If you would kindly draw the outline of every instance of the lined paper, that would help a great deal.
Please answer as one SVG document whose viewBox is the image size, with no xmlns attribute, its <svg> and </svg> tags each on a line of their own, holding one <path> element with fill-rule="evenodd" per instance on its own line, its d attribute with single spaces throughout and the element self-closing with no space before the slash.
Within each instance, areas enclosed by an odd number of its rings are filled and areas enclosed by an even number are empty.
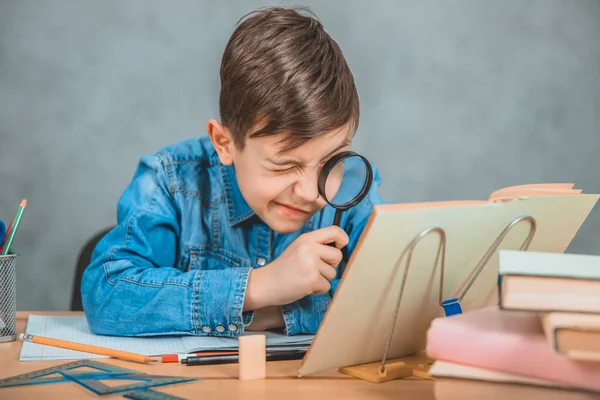
<svg viewBox="0 0 600 400">
<path fill-rule="evenodd" d="M 102 347 L 143 354 L 150 356 L 177 353 L 185 353 L 208 350 L 238 349 L 238 338 L 233 338 L 198 336 L 156 337 L 123 337 L 95 335 L 89 329 L 85 316 L 55 316 L 29 315 L 26 333 L 36 335 Z M 108 358 L 104 356 L 27 342 L 24 341 L 20 355 L 19 361 L 54 360 L 70 360 L 100 358 Z M 268 349 L 284 348 L 304 348 L 311 343 L 313 336 L 307 335 L 287 336 L 281 333 L 269 332 L 248 332 L 249 335 L 260 333 L 266 335 Z"/>
</svg>

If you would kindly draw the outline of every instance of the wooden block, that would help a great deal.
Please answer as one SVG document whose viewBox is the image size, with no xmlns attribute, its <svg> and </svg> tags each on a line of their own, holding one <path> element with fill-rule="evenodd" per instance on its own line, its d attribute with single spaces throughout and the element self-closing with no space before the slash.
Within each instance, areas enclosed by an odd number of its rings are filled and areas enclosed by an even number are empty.
<svg viewBox="0 0 600 400">
<path fill-rule="evenodd" d="M 365 380 L 376 383 L 380 383 L 407 377 L 412 376 L 412 370 L 408 367 L 406 363 L 400 360 L 390 360 L 386 364 L 384 371 L 380 370 L 381 362 L 376 362 L 344 367 L 339 369 L 340 372 L 349 375 Z"/>
<path fill-rule="evenodd" d="M 380 383 L 392 380 L 410 377 L 415 377 L 432 380 L 433 379 L 429 374 L 429 367 L 433 364 L 433 360 L 429 359 L 424 351 L 410 356 L 387 360 L 384 371 L 380 371 L 381 362 L 374 362 L 341 368 L 338 370 L 342 373 L 375 383 Z"/>
<path fill-rule="evenodd" d="M 251 335 L 243 336 L 239 336 L 239 380 L 249 380 L 264 379 L 266 376 L 266 335 L 253 334 Z"/>
</svg>

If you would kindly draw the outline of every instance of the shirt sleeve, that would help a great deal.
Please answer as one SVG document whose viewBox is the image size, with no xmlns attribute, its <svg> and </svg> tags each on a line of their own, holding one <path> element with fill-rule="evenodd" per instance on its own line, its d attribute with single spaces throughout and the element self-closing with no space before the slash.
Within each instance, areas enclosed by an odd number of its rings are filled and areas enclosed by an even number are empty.
<svg viewBox="0 0 600 400">
<path fill-rule="evenodd" d="M 381 182 L 380 175 L 377 168 L 373 165 L 373 181 L 369 192 L 363 201 L 353 208 L 347 211 L 343 216 L 340 224 L 349 236 L 349 243 L 343 250 L 344 258 L 337 269 L 337 277 L 331 281 L 331 288 L 328 293 L 320 295 L 311 295 L 290 304 L 281 307 L 285 323 L 285 331 L 286 335 L 307 334 L 315 334 L 329 306 L 344 272 L 347 261 L 356 247 L 372 211 L 374 205 L 384 203 L 378 192 Z"/>
<path fill-rule="evenodd" d="M 99 242 L 83 275 L 81 285 L 82 304 L 91 330 L 95 334 L 125 336 L 179 335 L 199 335 L 236 336 L 242 334 L 252 318 L 252 313 L 243 313 L 243 306 L 250 268 L 226 268 L 219 270 L 200 270 L 184 271 L 177 267 L 178 241 L 180 234 L 180 215 L 168 187 L 164 165 L 160 156 L 155 154 L 142 158 L 133 179 L 119 200 L 117 211 L 117 225 Z"/>
</svg>

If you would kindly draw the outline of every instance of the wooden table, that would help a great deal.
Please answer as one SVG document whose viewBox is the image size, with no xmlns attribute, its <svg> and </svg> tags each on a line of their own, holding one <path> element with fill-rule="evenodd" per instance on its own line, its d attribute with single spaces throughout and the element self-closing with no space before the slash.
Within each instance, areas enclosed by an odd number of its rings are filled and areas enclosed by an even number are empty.
<svg viewBox="0 0 600 400">
<path fill-rule="evenodd" d="M 154 390 L 190 399 L 215 400 L 243 399 L 247 400 L 258 399 L 306 399 L 315 400 L 392 399 L 429 400 L 433 398 L 433 381 L 411 378 L 381 383 L 373 383 L 357 379 L 340 373 L 336 370 L 298 378 L 295 374 L 301 361 L 287 361 L 271 362 L 267 364 L 267 379 L 254 381 L 238 381 L 237 376 L 237 364 L 226 364 L 214 366 L 199 366 L 187 367 L 180 364 L 141 364 L 113 359 L 101 359 L 100 362 L 113 364 L 145 373 L 178 376 L 191 376 L 201 378 L 201 380 L 158 387 Z M 0 388 L 0 399 L 49 399 L 122 398 L 122 394 L 98 396 L 75 383 L 67 382 L 22 387 Z M 58 361 L 18 362 L 21 345 L 18 341 L 9 343 L 0 343 L 0 379 L 70 362 L 65 360 Z M 29 312 L 17 312 L 17 334 L 24 332 Z M 67 312 L 39 312 L 38 314 L 76 314 Z"/>
</svg>

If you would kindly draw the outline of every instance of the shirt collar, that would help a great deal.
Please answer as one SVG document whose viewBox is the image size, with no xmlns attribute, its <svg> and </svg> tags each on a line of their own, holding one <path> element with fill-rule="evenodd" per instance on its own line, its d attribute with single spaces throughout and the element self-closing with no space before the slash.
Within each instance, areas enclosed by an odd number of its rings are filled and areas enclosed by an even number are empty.
<svg viewBox="0 0 600 400">
<path fill-rule="evenodd" d="M 255 215 L 255 212 L 252 210 L 243 197 L 238 185 L 234 167 L 233 165 L 223 165 L 221 168 L 221 175 L 224 187 L 230 225 L 233 226 L 246 220 Z"/>
</svg>

